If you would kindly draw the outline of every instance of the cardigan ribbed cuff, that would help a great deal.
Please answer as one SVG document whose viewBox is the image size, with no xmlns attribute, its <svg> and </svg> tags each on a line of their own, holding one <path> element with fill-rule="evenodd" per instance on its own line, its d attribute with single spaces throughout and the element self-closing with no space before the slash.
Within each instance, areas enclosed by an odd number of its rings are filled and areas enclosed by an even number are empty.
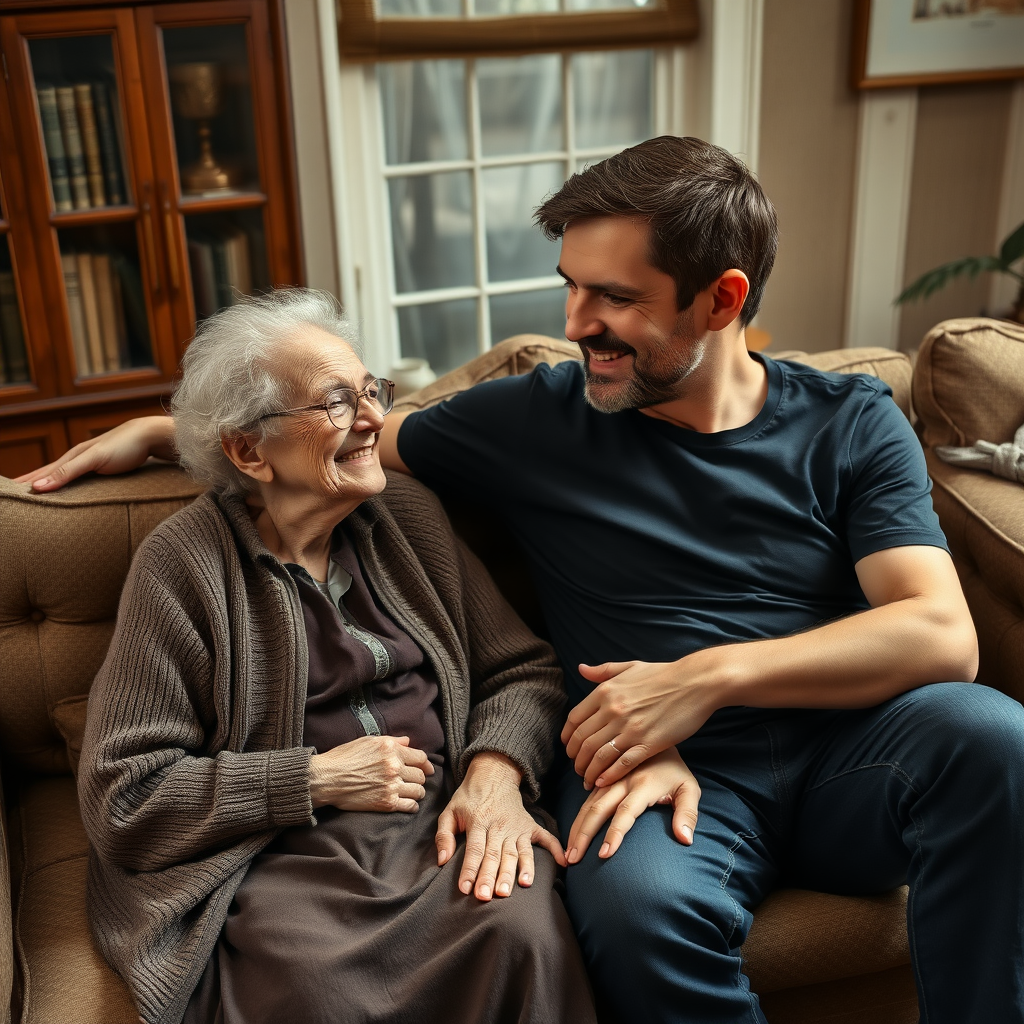
<svg viewBox="0 0 1024 1024">
<path fill-rule="evenodd" d="M 310 794 L 310 763 L 313 747 L 299 747 L 267 752 L 266 778 L 267 808 L 269 817 L 275 828 L 296 825 L 315 824 Z"/>
</svg>

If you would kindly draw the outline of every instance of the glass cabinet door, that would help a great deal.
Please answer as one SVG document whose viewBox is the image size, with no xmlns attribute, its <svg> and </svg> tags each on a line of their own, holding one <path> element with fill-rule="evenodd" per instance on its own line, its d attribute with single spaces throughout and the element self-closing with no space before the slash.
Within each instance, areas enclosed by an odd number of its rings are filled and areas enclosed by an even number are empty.
<svg viewBox="0 0 1024 1024">
<path fill-rule="evenodd" d="M 162 207 L 168 228 L 176 231 L 182 275 L 182 302 L 176 306 L 176 329 L 183 340 L 191 336 L 195 323 L 246 295 L 297 279 L 288 252 L 293 245 L 281 223 L 284 206 L 281 161 L 273 156 L 281 151 L 281 138 L 271 77 L 255 70 L 272 66 L 266 6 L 249 0 L 222 0 L 201 5 L 178 4 L 139 9 L 137 14 L 145 82 L 151 112 L 163 111 L 163 124 L 154 128 L 154 151 L 159 165 L 169 168 L 169 179 L 160 181 Z"/>
<path fill-rule="evenodd" d="M 13 385 L 29 384 L 32 380 L 18 288 L 2 209 L 0 209 L 0 389 Z"/>
<path fill-rule="evenodd" d="M 161 225 L 141 86 L 134 18 L 128 8 L 19 16 L 5 19 L 5 42 L 12 32 L 19 43 L 11 75 L 21 139 L 31 141 L 23 155 L 29 186 L 27 200 L 39 244 L 37 256 L 62 394 L 87 393 L 119 386 L 160 385 L 172 377 L 178 361 L 171 324 L 169 259 Z"/>
</svg>

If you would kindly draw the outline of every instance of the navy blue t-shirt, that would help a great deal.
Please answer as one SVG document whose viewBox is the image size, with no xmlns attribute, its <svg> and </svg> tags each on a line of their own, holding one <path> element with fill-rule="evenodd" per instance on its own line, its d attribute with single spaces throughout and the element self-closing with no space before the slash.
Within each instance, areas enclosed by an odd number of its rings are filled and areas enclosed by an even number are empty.
<svg viewBox="0 0 1024 1024">
<path fill-rule="evenodd" d="M 515 534 L 529 558 L 551 637 L 565 670 L 571 699 L 578 701 L 591 687 L 576 672 L 577 664 L 628 660 L 669 661 L 714 644 L 786 635 L 868 607 L 855 575 L 854 563 L 877 550 L 906 545 L 947 546 L 935 515 L 921 446 L 885 384 L 870 376 L 833 374 L 764 357 L 769 391 L 761 412 L 746 426 L 706 435 L 630 410 L 608 415 L 586 405 L 582 365 L 573 361 L 478 385 L 433 408 L 411 415 L 402 426 L 398 441 L 401 458 L 417 477 L 440 492 L 461 494 L 497 512 Z"/>
</svg>

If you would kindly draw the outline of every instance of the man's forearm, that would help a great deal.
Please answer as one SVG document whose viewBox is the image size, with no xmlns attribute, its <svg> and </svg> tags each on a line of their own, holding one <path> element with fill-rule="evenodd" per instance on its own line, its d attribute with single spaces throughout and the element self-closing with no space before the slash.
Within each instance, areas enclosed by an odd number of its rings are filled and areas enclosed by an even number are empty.
<svg viewBox="0 0 1024 1024">
<path fill-rule="evenodd" d="M 972 680 L 977 670 L 977 646 L 973 626 L 967 617 L 948 614 L 925 600 L 909 599 L 863 612 L 792 636 L 707 649 L 677 662 L 682 673 L 704 681 L 715 691 L 715 707 L 738 705 L 761 707 L 822 708 L 851 708 L 872 706 L 915 687 L 935 681 Z"/>
</svg>

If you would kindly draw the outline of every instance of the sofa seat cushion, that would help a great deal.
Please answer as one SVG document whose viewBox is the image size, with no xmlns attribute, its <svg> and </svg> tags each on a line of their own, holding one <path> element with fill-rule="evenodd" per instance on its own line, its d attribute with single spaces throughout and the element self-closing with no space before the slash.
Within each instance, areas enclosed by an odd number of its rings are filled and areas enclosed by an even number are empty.
<svg viewBox="0 0 1024 1024">
<path fill-rule="evenodd" d="M 23 787 L 16 806 L 12 808 L 19 847 L 16 859 L 16 874 L 12 881 L 17 893 L 15 940 L 21 973 L 22 1024 L 51 1024 L 56 1021 L 73 1021 L 77 1024 L 136 1024 L 139 1017 L 124 983 L 107 965 L 93 943 L 86 918 L 85 889 L 89 847 L 79 813 L 75 782 L 70 776 L 37 779 Z"/>
<path fill-rule="evenodd" d="M 786 888 L 770 894 L 755 913 L 753 925 L 742 949 L 744 969 L 754 991 L 761 993 L 819 984 L 896 968 L 910 963 L 906 925 L 907 887 L 902 887 L 889 893 L 869 896 L 843 896 Z"/>
<path fill-rule="evenodd" d="M 1002 690 L 1019 701 L 1024 701 L 1024 679 L 1019 668 L 1024 664 L 1024 497 L 1020 485 L 978 471 L 946 465 L 929 449 L 925 454 L 933 485 L 933 502 L 942 523 L 978 634 L 981 662 L 978 681 Z"/>
</svg>

